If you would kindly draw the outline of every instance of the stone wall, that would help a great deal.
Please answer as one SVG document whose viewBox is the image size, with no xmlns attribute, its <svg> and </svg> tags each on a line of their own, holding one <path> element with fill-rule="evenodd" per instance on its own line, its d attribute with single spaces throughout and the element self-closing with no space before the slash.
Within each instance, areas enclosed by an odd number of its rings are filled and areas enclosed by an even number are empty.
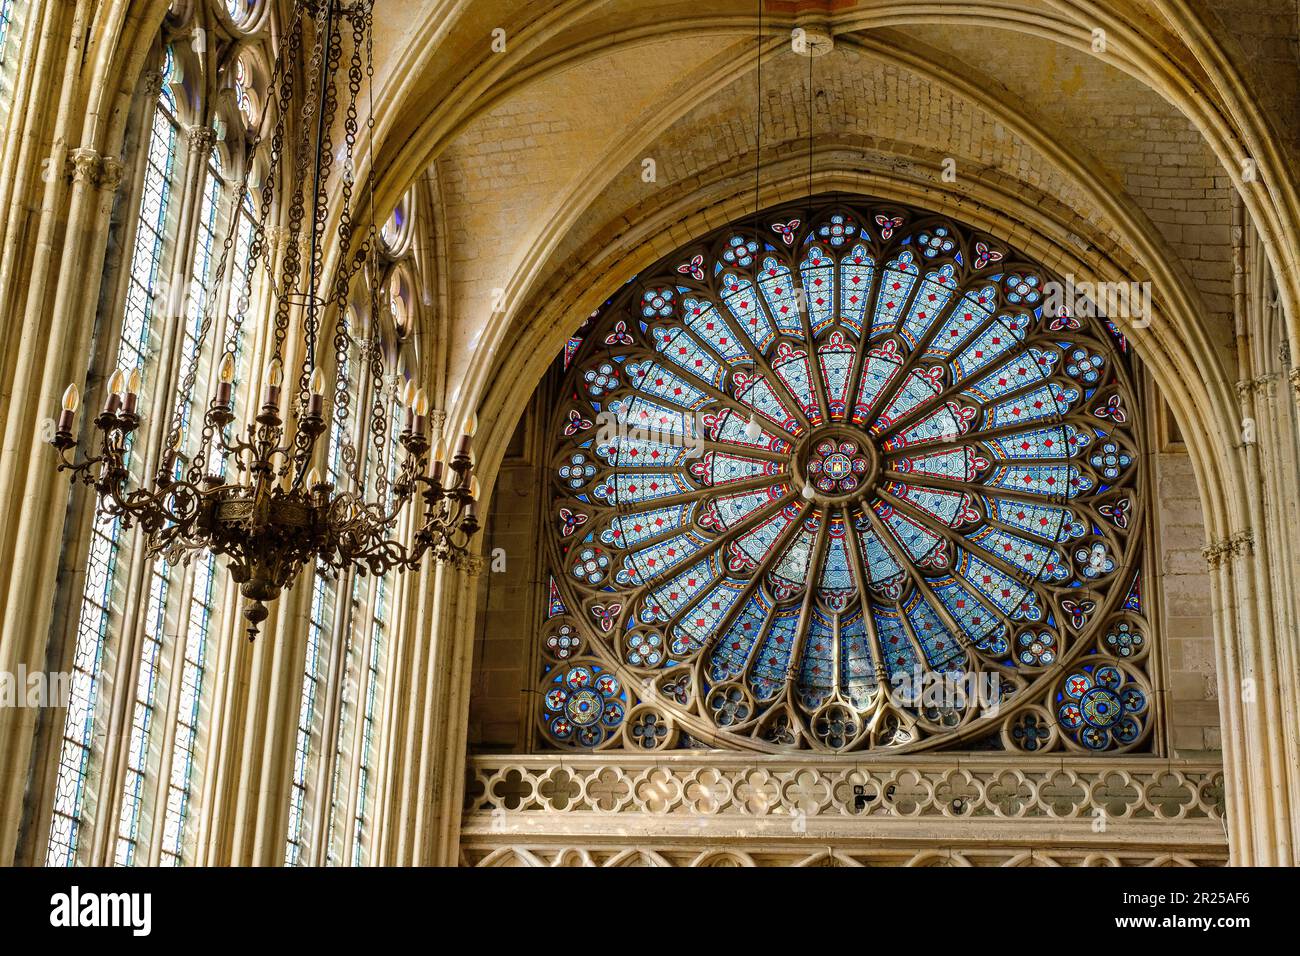
<svg viewBox="0 0 1300 956">
<path fill-rule="evenodd" d="M 476 628 L 468 740 L 471 752 L 518 752 L 530 749 L 527 703 L 536 680 L 532 642 L 542 611 L 543 575 L 538 558 L 538 536 L 545 477 L 534 438 L 537 398 L 517 427 L 493 491 L 489 519 L 485 527 L 485 569 L 479 580 L 479 612 Z"/>
<path fill-rule="evenodd" d="M 1164 643 L 1165 687 L 1171 751 L 1181 756 L 1221 748 L 1220 725 L 1211 602 L 1211 581 L 1203 551 L 1206 540 L 1202 508 L 1192 464 L 1176 430 L 1169 421 L 1168 410 L 1164 409 L 1163 435 L 1155 445 L 1156 496 L 1155 549 L 1151 566 L 1158 579 L 1161 601 L 1159 631 Z"/>
</svg>

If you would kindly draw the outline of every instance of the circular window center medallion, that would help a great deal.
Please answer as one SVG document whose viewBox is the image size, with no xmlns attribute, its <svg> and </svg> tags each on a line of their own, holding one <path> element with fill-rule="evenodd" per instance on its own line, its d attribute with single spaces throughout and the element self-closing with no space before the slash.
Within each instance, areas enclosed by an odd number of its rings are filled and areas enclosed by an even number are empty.
<svg viewBox="0 0 1300 956">
<path fill-rule="evenodd" d="M 1100 728 L 1109 727 L 1117 722 L 1122 714 L 1122 706 L 1118 696 L 1106 687 L 1095 687 L 1084 695 L 1080 703 L 1080 708 L 1084 719 L 1089 725 Z"/>
<path fill-rule="evenodd" d="M 864 438 L 841 429 L 833 433 L 816 436 L 805 446 L 804 455 L 805 461 L 804 468 L 806 479 L 815 492 L 826 498 L 839 498 L 859 493 L 874 470 L 875 453 L 870 443 Z"/>
<path fill-rule="evenodd" d="M 838 480 L 848 476 L 852 473 L 852 461 L 847 455 L 836 452 L 826 457 L 824 461 L 825 474 Z"/>
<path fill-rule="evenodd" d="M 599 718 L 602 711 L 602 702 L 600 696 L 593 689 L 583 688 L 573 692 L 566 704 L 566 713 L 573 723 L 579 726 L 588 726 L 595 723 Z"/>
</svg>

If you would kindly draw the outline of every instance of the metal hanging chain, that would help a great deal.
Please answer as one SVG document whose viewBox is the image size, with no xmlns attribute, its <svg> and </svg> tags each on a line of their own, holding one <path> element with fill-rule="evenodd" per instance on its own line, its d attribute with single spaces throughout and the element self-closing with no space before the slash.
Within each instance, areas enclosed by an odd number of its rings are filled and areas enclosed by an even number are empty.
<svg viewBox="0 0 1300 956">
<path fill-rule="evenodd" d="M 342 440 L 340 454 L 346 473 L 355 487 L 360 488 L 361 482 L 355 446 L 347 426 L 351 413 L 350 370 L 352 342 L 348 317 L 349 292 L 352 280 L 365 266 L 368 253 L 368 241 L 354 251 L 351 263 L 341 261 L 337 268 L 332 299 L 336 320 L 334 342 L 337 369 L 336 374 L 334 421 Z M 355 175 L 355 153 L 359 111 L 358 105 L 363 73 L 361 52 L 365 33 L 370 23 L 367 8 L 354 7 L 349 13 L 353 28 L 353 47 L 349 67 L 348 87 L 349 91 L 344 120 L 346 157 L 342 186 L 341 208 L 338 235 L 340 249 L 346 254 L 354 235 L 352 215 Z"/>
<path fill-rule="evenodd" d="M 238 229 L 240 208 L 248 189 L 255 153 L 261 141 L 260 126 L 245 143 L 244 163 L 230 218 L 209 292 L 205 300 L 193 353 L 179 387 L 164 447 L 175 448 L 179 444 L 186 416 L 193 399 L 193 391 L 204 346 L 212 325 L 212 313 L 220 294 Z M 232 322 L 233 329 L 223 352 L 235 356 L 243 315 L 251 295 L 251 279 L 256 263 L 252 246 L 257 246 L 260 255 L 259 236 L 255 236 L 250 251 L 244 290 L 233 311 Z M 205 419 L 200 434 L 200 441 L 186 474 L 187 480 L 196 483 L 204 477 L 208 455 L 214 435 L 214 426 Z M 279 55 L 274 63 L 268 86 L 272 89 L 284 71 L 285 57 Z M 285 40 L 290 42 L 301 37 L 301 26 L 295 18 L 295 28 Z"/>
<path fill-rule="evenodd" d="M 310 380 L 315 364 L 321 316 L 325 303 L 317 294 L 318 284 L 324 269 L 324 239 L 328 221 L 329 195 L 324 186 L 330 179 L 334 162 L 332 131 L 338 104 L 338 93 L 335 78 L 342 55 L 342 35 L 336 26 L 333 0 L 325 3 L 324 49 L 325 65 L 319 79 L 319 111 L 317 115 L 311 204 L 310 245 L 308 260 L 308 282 L 304 291 L 303 354 L 297 386 L 298 401 L 291 414 L 298 421 L 309 404 Z M 316 438 L 300 427 L 294 434 L 295 482 L 302 481 L 307 471 Z"/>
<path fill-rule="evenodd" d="M 387 409 L 391 407 L 392 397 L 386 401 L 383 390 L 384 368 L 380 317 L 378 252 L 379 248 L 375 203 L 373 77 L 373 30 L 366 30 L 367 47 L 366 70 L 369 104 L 367 119 L 367 130 L 371 153 L 371 161 L 368 165 L 368 186 L 370 195 L 367 243 L 371 251 L 374 271 L 371 289 L 372 328 L 370 354 L 374 401 L 371 416 L 371 440 L 375 450 L 377 463 L 375 489 L 377 502 L 383 507 L 387 496 L 389 444 L 386 439 L 388 427 Z M 392 386 L 395 394 L 397 386 L 395 381 Z M 371 14 L 366 11 L 367 20 Z"/>
</svg>

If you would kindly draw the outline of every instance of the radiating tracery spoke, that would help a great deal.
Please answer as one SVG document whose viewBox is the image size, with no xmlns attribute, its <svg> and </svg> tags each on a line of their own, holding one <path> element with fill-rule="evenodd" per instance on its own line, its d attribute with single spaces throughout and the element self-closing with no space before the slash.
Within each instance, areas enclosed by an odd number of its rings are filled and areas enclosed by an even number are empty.
<svg viewBox="0 0 1300 956">
<path fill-rule="evenodd" d="M 990 702 L 973 698 L 929 700 L 914 692 L 929 681 L 984 675 L 995 688 L 1047 685 L 1054 665 L 1084 653 L 1117 574 L 1134 566 L 1138 451 L 1125 349 L 1098 318 L 1084 322 L 1044 302 L 1050 275 L 993 241 L 920 211 L 891 207 L 866 214 L 835 204 L 774 240 L 735 228 L 641 276 L 593 318 L 568 369 L 557 416 L 552 532 L 559 588 L 551 603 L 573 617 L 588 652 L 624 674 L 689 673 L 693 691 L 656 702 L 699 737 L 760 748 L 937 745 L 981 717 Z M 1079 748 L 1138 739 L 1127 723 L 1124 734 L 1076 736 Z M 574 715 L 566 712 L 550 738 L 571 743 Z"/>
</svg>

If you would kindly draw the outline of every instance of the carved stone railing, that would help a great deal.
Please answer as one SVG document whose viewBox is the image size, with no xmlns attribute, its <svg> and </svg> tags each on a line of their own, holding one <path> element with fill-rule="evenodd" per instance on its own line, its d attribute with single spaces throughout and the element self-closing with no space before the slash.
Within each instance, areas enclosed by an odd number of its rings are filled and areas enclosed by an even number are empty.
<svg viewBox="0 0 1300 956">
<path fill-rule="evenodd" d="M 466 863 L 515 862 L 548 864 L 629 862 L 676 863 L 725 862 L 806 862 L 820 854 L 841 862 L 934 862 L 985 863 L 1023 862 L 1216 864 L 1226 862 L 1221 767 L 1218 762 L 1142 757 L 1031 757 L 980 754 L 859 758 L 773 757 L 698 751 L 662 755 L 608 754 L 470 757 L 461 848 Z"/>
</svg>

